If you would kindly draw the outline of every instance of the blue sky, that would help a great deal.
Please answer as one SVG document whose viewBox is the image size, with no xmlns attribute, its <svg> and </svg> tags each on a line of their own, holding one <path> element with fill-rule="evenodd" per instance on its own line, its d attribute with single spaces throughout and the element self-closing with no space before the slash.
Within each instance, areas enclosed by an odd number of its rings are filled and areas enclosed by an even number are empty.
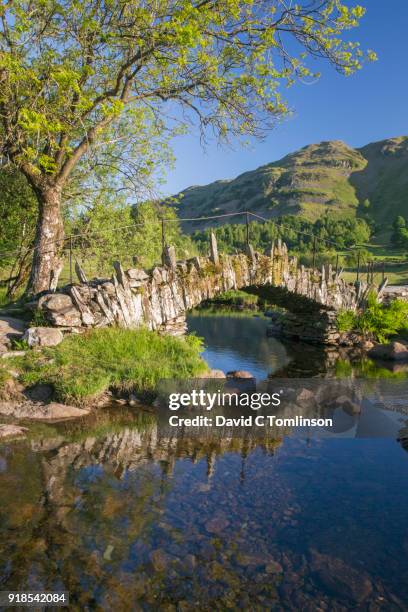
<svg viewBox="0 0 408 612">
<path fill-rule="evenodd" d="M 362 48 L 373 48 L 380 57 L 376 63 L 367 65 L 355 75 L 347 78 L 338 74 L 326 64 L 315 67 L 323 73 L 320 81 L 313 85 L 297 85 L 284 92 L 295 114 L 267 135 L 266 140 L 253 142 L 249 148 L 242 148 L 237 142 L 232 151 L 213 142 L 205 150 L 201 147 L 197 132 L 175 139 L 173 143 L 176 160 L 175 168 L 168 173 L 164 191 L 168 194 L 174 194 L 191 185 L 208 183 L 217 179 L 232 178 L 243 172 L 278 159 L 304 145 L 325 140 L 342 140 L 354 147 L 362 146 L 370 142 L 390 137 L 408 134 L 408 0 L 361 0 L 358 2 L 367 8 L 367 12 L 354 36 L 361 42 Z"/>
</svg>

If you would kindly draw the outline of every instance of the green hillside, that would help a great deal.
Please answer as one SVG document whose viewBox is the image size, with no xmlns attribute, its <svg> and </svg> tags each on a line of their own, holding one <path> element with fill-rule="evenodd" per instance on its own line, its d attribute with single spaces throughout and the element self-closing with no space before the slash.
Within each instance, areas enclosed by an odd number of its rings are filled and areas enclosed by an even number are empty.
<svg viewBox="0 0 408 612">
<path fill-rule="evenodd" d="M 193 186 L 184 190 L 179 207 L 180 218 L 212 215 L 249 210 L 269 218 L 284 215 L 297 215 L 313 221 L 327 214 L 334 218 L 346 218 L 355 217 L 363 213 L 368 214 L 382 225 L 391 223 L 397 214 L 408 217 L 408 137 L 399 137 L 367 145 L 359 149 L 354 149 L 340 141 L 332 141 L 309 145 L 279 160 L 245 173 L 232 180 L 222 180 L 203 186 Z M 212 221 L 200 224 L 200 228 L 219 223 Z M 191 229 L 199 229 L 196 222 Z M 230 218 L 222 222 L 232 222 Z"/>
</svg>

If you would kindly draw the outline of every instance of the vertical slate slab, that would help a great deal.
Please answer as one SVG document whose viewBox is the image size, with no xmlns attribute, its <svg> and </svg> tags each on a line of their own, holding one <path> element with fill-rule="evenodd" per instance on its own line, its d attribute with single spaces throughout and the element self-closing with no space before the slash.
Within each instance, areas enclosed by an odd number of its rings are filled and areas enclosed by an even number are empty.
<svg viewBox="0 0 408 612">
<path fill-rule="evenodd" d="M 89 281 L 88 280 L 82 268 L 78 262 L 76 260 L 75 265 L 75 271 L 80 282 L 80 283 L 85 284 Z"/>
<path fill-rule="evenodd" d="M 165 266 L 171 269 L 175 269 L 177 264 L 176 257 L 175 249 L 174 246 L 167 246 L 164 248 L 163 255 L 163 262 Z"/>
<path fill-rule="evenodd" d="M 212 232 L 211 231 L 210 238 L 210 260 L 216 265 L 220 264 L 219 263 L 219 259 L 217 241 L 214 233 Z"/>
</svg>

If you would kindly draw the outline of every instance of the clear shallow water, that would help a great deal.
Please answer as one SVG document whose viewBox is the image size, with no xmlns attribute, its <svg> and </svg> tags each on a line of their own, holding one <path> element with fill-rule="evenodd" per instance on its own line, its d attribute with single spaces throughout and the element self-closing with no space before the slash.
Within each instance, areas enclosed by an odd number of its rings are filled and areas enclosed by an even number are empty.
<svg viewBox="0 0 408 612">
<path fill-rule="evenodd" d="M 265 439 L 239 435 L 226 439 L 216 434 L 191 440 L 176 431 L 171 438 L 158 432 L 154 414 L 147 412 L 137 415 L 129 410 L 117 408 L 94 415 L 85 421 L 55 426 L 37 426 L 30 440 L 0 446 L 0 590 L 63 588 L 71 592 L 71 610 L 227 610 L 408 610 L 408 453 L 393 439 L 355 439 L 303 440 L 290 435 Z M 206 317 L 190 320 L 190 325 L 207 338 L 210 366 L 268 373 L 292 367 L 297 373 L 302 366 L 301 349 L 265 337 L 264 321 L 257 319 L 224 319 L 215 326 Z M 305 372 L 324 366 L 312 365 L 309 350 L 305 348 Z"/>
</svg>

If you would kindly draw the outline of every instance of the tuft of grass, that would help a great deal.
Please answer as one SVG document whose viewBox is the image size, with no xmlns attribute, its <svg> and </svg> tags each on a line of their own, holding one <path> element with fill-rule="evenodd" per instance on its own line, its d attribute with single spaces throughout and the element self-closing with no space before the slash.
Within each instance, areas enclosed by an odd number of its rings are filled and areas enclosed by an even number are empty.
<svg viewBox="0 0 408 612">
<path fill-rule="evenodd" d="M 179 338 L 164 336 L 145 329 L 134 330 L 118 328 L 93 329 L 84 334 L 67 336 L 59 346 L 39 351 L 31 351 L 18 360 L 22 382 L 27 385 L 41 383 L 53 385 L 58 400 L 78 403 L 92 399 L 109 389 L 117 391 L 133 391 L 144 394 L 153 393 L 158 380 L 165 378 L 187 378 L 195 376 L 207 370 L 207 365 L 200 356 L 203 349 L 202 340 L 194 336 Z"/>
<path fill-rule="evenodd" d="M 257 295 L 252 295 L 240 290 L 229 290 L 210 300 L 211 302 L 216 303 L 229 305 L 240 306 L 252 307 L 257 305 L 259 299 Z"/>
</svg>

